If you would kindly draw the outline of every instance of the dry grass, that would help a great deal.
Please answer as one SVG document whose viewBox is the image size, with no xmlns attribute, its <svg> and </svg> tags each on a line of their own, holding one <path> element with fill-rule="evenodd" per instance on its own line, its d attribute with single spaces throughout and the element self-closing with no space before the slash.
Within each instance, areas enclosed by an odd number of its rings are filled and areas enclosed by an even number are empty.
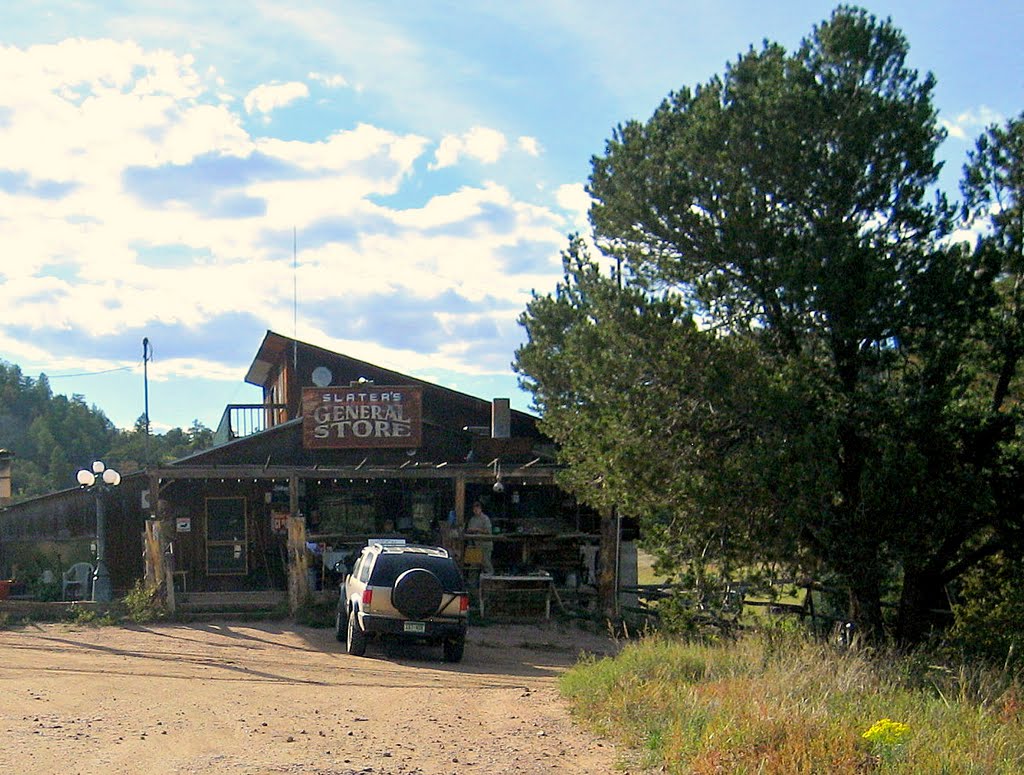
<svg viewBox="0 0 1024 775">
<path fill-rule="evenodd" d="M 667 579 L 664 575 L 656 574 L 654 570 L 655 559 L 654 556 L 640 549 L 637 555 L 638 585 L 654 585 L 667 583 Z"/>
<path fill-rule="evenodd" d="M 981 670 L 944 671 L 896 658 L 881 661 L 856 653 L 837 653 L 829 647 L 796 638 L 786 640 L 750 638 L 731 646 L 690 645 L 656 637 L 626 647 L 617 657 L 583 662 L 562 677 L 562 692 L 573 700 L 578 717 L 599 731 L 642 753 L 643 763 L 673 773 L 762 773 L 766 774 L 874 772 L 907 773 L 1018 773 L 1024 771 L 1024 692 L 1004 676 Z M 886 717 L 910 725 L 907 739 L 891 746 L 873 743 L 861 736 L 873 723 Z"/>
</svg>

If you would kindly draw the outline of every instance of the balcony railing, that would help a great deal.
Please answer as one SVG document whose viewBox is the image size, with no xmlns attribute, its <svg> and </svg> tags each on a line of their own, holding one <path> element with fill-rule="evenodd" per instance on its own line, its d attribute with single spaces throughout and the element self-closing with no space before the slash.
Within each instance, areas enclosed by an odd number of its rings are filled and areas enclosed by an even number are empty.
<svg viewBox="0 0 1024 775">
<path fill-rule="evenodd" d="M 287 407 L 283 404 L 231 404 L 226 407 L 214 436 L 214 446 L 266 430 L 287 421 Z"/>
</svg>

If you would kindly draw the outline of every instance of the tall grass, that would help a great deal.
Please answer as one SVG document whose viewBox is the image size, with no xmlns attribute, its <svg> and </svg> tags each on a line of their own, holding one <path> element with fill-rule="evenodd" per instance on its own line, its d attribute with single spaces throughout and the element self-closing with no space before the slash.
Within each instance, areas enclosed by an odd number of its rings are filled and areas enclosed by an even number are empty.
<svg viewBox="0 0 1024 775">
<path fill-rule="evenodd" d="M 641 764 L 673 773 L 839 773 L 862 772 L 915 773 L 1024 773 L 1024 693 L 1016 680 L 995 670 L 937 668 L 913 657 L 844 652 L 798 637 L 746 638 L 735 644 L 716 646 L 679 642 L 655 635 L 625 647 L 617 657 L 583 660 L 561 678 L 561 688 L 580 720 L 635 753 Z M 884 718 L 905 733 L 864 737 L 864 733 Z"/>
</svg>

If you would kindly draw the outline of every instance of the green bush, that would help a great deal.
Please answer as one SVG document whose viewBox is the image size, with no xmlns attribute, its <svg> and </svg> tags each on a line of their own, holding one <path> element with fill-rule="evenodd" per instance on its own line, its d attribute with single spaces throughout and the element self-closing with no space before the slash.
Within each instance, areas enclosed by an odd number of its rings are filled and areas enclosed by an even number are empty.
<svg viewBox="0 0 1024 775">
<path fill-rule="evenodd" d="M 125 597 L 123 601 L 128 616 L 133 622 L 140 623 L 150 622 L 164 618 L 167 612 L 163 599 L 156 590 L 148 590 L 142 580 L 137 580 L 132 588 Z"/>
<path fill-rule="evenodd" d="M 90 608 L 81 607 L 73 610 L 73 614 L 71 620 L 75 625 L 112 626 L 118 622 L 111 612 L 107 611 L 101 614 Z"/>
<path fill-rule="evenodd" d="M 32 584 L 31 589 L 31 593 L 34 598 L 43 602 L 52 602 L 61 600 L 62 594 L 62 588 L 60 583 L 56 581 L 46 582 L 41 579 Z"/>
<path fill-rule="evenodd" d="M 959 594 L 960 602 L 953 606 L 955 621 L 948 634 L 949 644 L 968 658 L 981 659 L 992 664 L 1005 665 L 1018 669 L 1024 666 L 1024 561 L 999 554 L 989 558 L 965 577 Z"/>
<path fill-rule="evenodd" d="M 337 598 L 332 596 L 328 598 L 311 598 L 303 605 L 298 608 L 295 614 L 296 623 L 305 626 L 316 628 L 323 628 L 334 627 L 337 607 Z"/>
</svg>

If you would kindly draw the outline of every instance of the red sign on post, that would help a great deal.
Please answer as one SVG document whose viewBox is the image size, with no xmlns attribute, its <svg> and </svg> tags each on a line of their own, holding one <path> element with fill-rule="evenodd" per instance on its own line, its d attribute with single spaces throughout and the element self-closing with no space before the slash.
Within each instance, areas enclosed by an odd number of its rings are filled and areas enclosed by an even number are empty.
<svg viewBox="0 0 1024 775">
<path fill-rule="evenodd" d="M 420 386 L 381 386 L 360 384 L 345 388 L 303 388 L 303 444 L 306 449 L 316 449 L 392 447 L 415 448 L 422 444 L 422 391 Z"/>
</svg>

